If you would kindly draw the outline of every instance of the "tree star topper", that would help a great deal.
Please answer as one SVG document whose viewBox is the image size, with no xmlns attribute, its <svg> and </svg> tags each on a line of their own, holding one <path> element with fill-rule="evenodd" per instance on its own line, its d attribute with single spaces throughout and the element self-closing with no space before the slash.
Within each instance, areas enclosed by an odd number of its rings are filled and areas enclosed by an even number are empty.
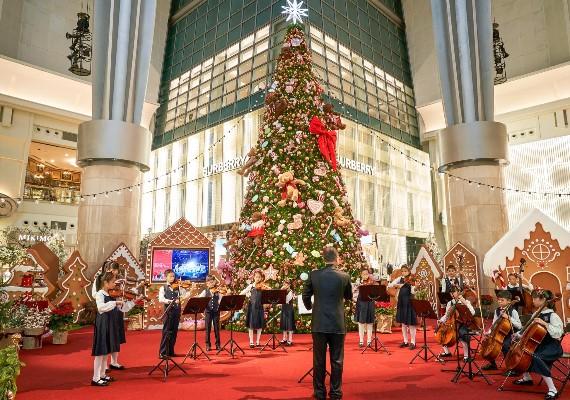
<svg viewBox="0 0 570 400">
<path fill-rule="evenodd" d="M 281 12 L 287 15 L 286 22 L 291 20 L 295 25 L 297 22 L 302 23 L 302 17 L 307 17 L 308 9 L 302 7 L 303 1 L 299 2 L 296 0 L 291 1 L 287 0 L 287 6 L 281 6 L 285 10 Z"/>
</svg>

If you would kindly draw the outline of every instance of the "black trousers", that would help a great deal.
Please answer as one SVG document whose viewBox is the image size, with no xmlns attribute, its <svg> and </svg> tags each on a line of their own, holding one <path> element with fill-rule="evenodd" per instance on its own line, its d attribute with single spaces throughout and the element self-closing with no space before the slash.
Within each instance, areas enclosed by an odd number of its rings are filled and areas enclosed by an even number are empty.
<svg viewBox="0 0 570 400">
<path fill-rule="evenodd" d="M 313 381 L 314 393 L 317 399 L 326 399 L 325 377 L 326 371 L 326 352 L 328 344 L 331 369 L 330 390 L 330 399 L 342 399 L 342 378 L 344 354 L 344 348 L 345 334 L 337 334 L 312 332 L 313 342 Z"/>
<path fill-rule="evenodd" d="M 220 317 L 219 315 L 219 311 L 214 312 L 205 312 L 206 339 L 206 345 L 210 346 L 211 342 L 210 340 L 211 328 L 212 324 L 214 328 L 215 344 L 216 346 L 220 346 L 220 330 L 219 321 Z"/>
<path fill-rule="evenodd" d="M 160 346 L 160 350 L 159 354 L 162 356 L 174 356 L 174 349 L 177 338 L 178 329 L 180 320 L 180 306 L 175 306 L 169 311 L 164 318 L 161 341 Z"/>
</svg>

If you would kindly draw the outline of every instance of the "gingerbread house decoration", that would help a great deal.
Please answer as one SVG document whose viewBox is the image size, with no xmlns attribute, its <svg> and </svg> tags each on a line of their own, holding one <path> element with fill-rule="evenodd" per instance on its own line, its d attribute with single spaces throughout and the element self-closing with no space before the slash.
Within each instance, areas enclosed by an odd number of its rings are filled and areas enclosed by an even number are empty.
<svg viewBox="0 0 570 400">
<path fill-rule="evenodd" d="M 158 265 L 159 263 L 157 250 L 184 249 L 199 249 L 208 250 L 208 270 L 210 271 L 214 265 L 214 245 L 205 235 L 200 232 L 184 218 L 181 218 L 172 225 L 149 242 L 147 251 L 146 274 L 151 280 L 151 284 L 147 292 L 147 296 L 150 300 L 146 304 L 143 324 L 146 329 L 158 329 L 162 328 L 162 322 L 160 318 L 164 311 L 163 305 L 158 302 L 158 295 L 160 286 L 164 284 L 161 280 L 163 271 L 159 271 Z M 181 321 L 181 329 L 193 329 L 195 320 L 183 317 Z M 196 295 L 200 293 L 205 285 L 199 284 L 194 290 Z M 199 317 L 198 324 L 198 329 L 204 329 L 204 319 Z M 153 271 L 153 267 L 157 267 L 157 269 Z"/>
<path fill-rule="evenodd" d="M 41 259 L 43 264 L 47 267 L 45 274 L 45 279 L 49 281 L 55 288 L 62 289 L 58 286 L 59 278 L 59 272 L 60 261 L 57 255 L 43 242 L 40 242 L 35 244 L 28 249 L 28 254 L 33 254 L 35 259 Z M 55 290 L 50 296 L 52 297 L 56 295 Z"/>
<path fill-rule="evenodd" d="M 412 268 L 412 272 L 416 277 L 416 291 L 421 290 L 426 291 L 427 295 L 427 300 L 431 303 L 436 315 L 440 306 L 437 294 L 439 287 L 439 281 L 443 276 L 443 272 L 435 259 L 425 245 L 422 245 L 414 262 Z"/>
<path fill-rule="evenodd" d="M 463 276 L 464 285 L 469 287 L 475 290 L 478 296 L 480 295 L 479 276 L 477 257 L 474 252 L 470 250 L 467 246 L 460 242 L 456 242 L 446 253 L 443 258 L 443 262 L 444 266 L 443 271 L 445 278 L 445 271 L 449 265 L 454 265 L 457 269 L 458 273 Z"/>
<path fill-rule="evenodd" d="M 490 277 L 497 271 L 502 271 L 504 276 L 512 272 L 518 272 L 521 259 L 525 258 L 526 264 L 523 275 L 533 286 L 551 290 L 554 294 L 559 294 L 563 297 L 557 306 L 557 312 L 566 323 L 570 323 L 570 233 L 538 209 L 534 209 L 523 218 L 520 223 L 508 232 L 486 253 L 483 265 L 484 274 Z"/>
<path fill-rule="evenodd" d="M 85 275 L 88 267 L 87 263 L 81 258 L 79 251 L 75 250 L 70 256 L 63 268 L 66 273 L 59 284 L 62 289 L 52 303 L 56 306 L 65 302 L 70 302 L 76 312 L 75 323 L 79 320 L 88 303 L 92 301 L 89 288 L 91 282 Z"/>
<path fill-rule="evenodd" d="M 11 272 L 11 276 L 4 290 L 8 295 L 9 299 L 15 300 L 23 297 L 26 298 L 32 295 L 41 297 L 43 299 L 48 299 L 56 292 L 56 288 L 45 276 L 50 267 L 44 261 L 39 255 L 38 252 L 32 249 L 27 249 L 27 255 L 20 265 L 16 266 Z"/>
</svg>

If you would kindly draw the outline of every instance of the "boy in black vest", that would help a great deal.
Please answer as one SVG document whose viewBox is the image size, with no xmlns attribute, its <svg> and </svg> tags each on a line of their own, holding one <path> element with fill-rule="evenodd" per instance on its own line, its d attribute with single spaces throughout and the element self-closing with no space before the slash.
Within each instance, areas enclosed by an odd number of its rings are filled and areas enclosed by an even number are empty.
<svg viewBox="0 0 570 400">
<path fill-rule="evenodd" d="M 212 275 L 207 275 L 206 282 L 207 287 L 200 295 L 200 297 L 210 297 L 210 300 L 205 311 L 206 341 L 206 351 L 211 351 L 211 343 L 210 338 L 212 323 L 214 328 L 216 350 L 220 350 L 219 304 L 222 296 L 218 287 L 218 280 Z"/>
<path fill-rule="evenodd" d="M 509 350 L 512 340 L 512 334 L 519 331 L 522 328 L 522 324 L 520 320 L 519 315 L 515 307 L 510 307 L 507 313 L 506 309 L 512 298 L 512 294 L 507 290 L 502 290 L 497 293 L 497 300 L 498 306 L 494 313 L 494 318 L 491 327 L 495 325 L 495 322 L 500 318 L 510 319 L 512 326 L 512 330 L 510 334 L 505 337 L 502 348 L 502 353 L 504 357 Z M 483 370 L 496 370 L 497 368 L 496 361 L 494 360 L 482 367 Z M 486 334 L 486 335 L 490 335 L 490 329 Z"/>
<path fill-rule="evenodd" d="M 164 304 L 164 310 L 169 309 L 164 317 L 159 356 L 162 358 L 177 356 L 174 351 L 179 326 L 181 311 L 181 307 L 180 303 L 188 297 L 190 293 L 181 287 L 172 286 L 175 280 L 175 275 L 172 269 L 165 271 L 166 280 L 166 284 L 160 287 L 159 292 L 159 302 Z"/>
<path fill-rule="evenodd" d="M 453 286 L 458 287 L 462 292 L 464 288 L 464 284 L 462 276 L 458 274 L 455 266 L 450 264 L 446 269 L 446 275 L 441 281 L 441 293 L 450 293 Z"/>
</svg>

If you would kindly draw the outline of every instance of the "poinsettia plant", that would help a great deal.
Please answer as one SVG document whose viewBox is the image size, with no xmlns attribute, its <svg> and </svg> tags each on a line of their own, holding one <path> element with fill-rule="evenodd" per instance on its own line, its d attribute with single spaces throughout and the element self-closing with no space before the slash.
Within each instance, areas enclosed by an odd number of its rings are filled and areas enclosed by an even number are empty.
<svg viewBox="0 0 570 400">
<path fill-rule="evenodd" d="M 389 302 L 384 302 L 378 301 L 380 302 L 376 302 L 376 313 L 381 315 L 385 315 L 394 316 L 395 314 L 395 310 L 391 303 Z"/>
<path fill-rule="evenodd" d="M 75 310 L 74 310 L 71 302 L 64 302 L 56 306 L 52 311 L 49 322 L 49 328 L 53 331 L 65 331 L 69 330 L 74 321 L 75 317 Z"/>
<path fill-rule="evenodd" d="M 141 314 L 144 312 L 144 300 L 140 299 L 138 299 L 133 303 L 135 304 L 133 308 L 132 309 L 128 311 L 127 316 L 129 317 Z"/>
</svg>

